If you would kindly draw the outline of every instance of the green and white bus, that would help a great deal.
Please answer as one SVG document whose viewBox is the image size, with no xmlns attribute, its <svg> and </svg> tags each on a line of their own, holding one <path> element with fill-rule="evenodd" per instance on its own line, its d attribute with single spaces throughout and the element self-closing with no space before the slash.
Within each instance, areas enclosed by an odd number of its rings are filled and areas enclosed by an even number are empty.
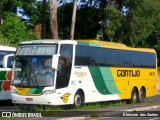
<svg viewBox="0 0 160 120">
<path fill-rule="evenodd" d="M 16 50 L 17 49 L 12 47 L 6 46 L 4 46 L 0 45 L 0 100 L 9 100 L 11 99 L 10 88 L 11 79 L 12 71 L 11 72 L 12 64 L 14 59 L 13 54 L 15 54 Z"/>
<path fill-rule="evenodd" d="M 79 107 L 85 103 L 98 102 L 102 101 L 123 100 L 124 99 L 137 102 L 142 101 L 146 97 L 152 96 L 156 95 L 158 79 L 157 74 L 157 62 L 156 53 L 154 49 L 131 48 L 119 43 L 105 42 L 93 40 L 81 40 L 77 41 L 71 40 L 38 40 L 34 41 L 28 41 L 20 43 L 17 50 L 13 67 L 13 72 L 11 86 L 11 94 L 13 103 L 20 104 L 29 104 L 52 105 L 68 105 L 72 104 L 76 107 Z"/>
</svg>

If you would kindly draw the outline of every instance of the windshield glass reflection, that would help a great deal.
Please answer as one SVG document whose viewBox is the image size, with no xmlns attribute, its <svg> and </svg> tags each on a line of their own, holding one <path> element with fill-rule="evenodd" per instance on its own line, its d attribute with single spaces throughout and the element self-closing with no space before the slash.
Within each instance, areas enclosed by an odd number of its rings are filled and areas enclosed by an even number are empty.
<svg viewBox="0 0 160 120">
<path fill-rule="evenodd" d="M 46 57 L 42 56 L 44 57 L 17 57 L 15 63 L 14 68 L 13 66 L 14 71 L 13 76 L 12 85 L 19 86 L 24 86 L 28 87 L 33 86 L 52 86 L 54 82 L 54 72 L 51 67 L 52 63 L 52 57 Z"/>
</svg>

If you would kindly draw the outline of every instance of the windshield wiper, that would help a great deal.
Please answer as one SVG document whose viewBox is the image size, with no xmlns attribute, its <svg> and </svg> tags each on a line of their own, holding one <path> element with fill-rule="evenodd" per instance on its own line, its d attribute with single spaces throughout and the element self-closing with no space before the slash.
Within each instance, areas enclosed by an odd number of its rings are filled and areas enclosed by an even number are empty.
<svg viewBox="0 0 160 120">
<path fill-rule="evenodd" d="M 29 73 L 25 73 L 23 76 L 21 83 L 19 85 L 21 86 L 24 81 L 28 81 L 26 79 L 30 78 L 29 77 Z"/>
<path fill-rule="evenodd" d="M 21 83 L 19 85 L 21 86 L 25 80 L 27 82 L 27 86 L 32 86 L 31 84 L 33 84 L 33 86 L 36 86 L 38 87 L 39 86 L 38 83 L 36 76 L 34 72 L 34 70 L 30 71 L 32 72 L 25 73 L 25 74 L 22 79 Z"/>
</svg>

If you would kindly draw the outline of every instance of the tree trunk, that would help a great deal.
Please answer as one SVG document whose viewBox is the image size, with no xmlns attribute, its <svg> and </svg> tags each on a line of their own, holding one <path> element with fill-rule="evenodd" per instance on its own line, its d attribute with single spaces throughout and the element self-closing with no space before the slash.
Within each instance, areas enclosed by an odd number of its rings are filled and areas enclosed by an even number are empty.
<svg viewBox="0 0 160 120">
<path fill-rule="evenodd" d="M 58 39 L 58 29 L 57 16 L 57 0 L 50 0 L 50 23 L 51 27 L 52 37 L 54 39 Z"/>
<path fill-rule="evenodd" d="M 42 15 L 42 33 L 41 37 L 42 39 L 46 39 L 46 0 L 43 0 L 43 4 Z"/>
<path fill-rule="evenodd" d="M 107 35 L 107 13 L 106 8 L 108 4 L 108 1 L 104 0 L 102 0 L 101 3 L 100 8 L 101 6 L 102 18 L 102 25 L 103 39 L 105 41 L 109 41 L 109 39 Z"/>
<path fill-rule="evenodd" d="M 73 12 L 72 17 L 71 29 L 70 38 L 72 41 L 74 38 L 74 34 L 75 28 L 76 16 L 77 4 L 77 0 L 74 0 Z"/>
</svg>

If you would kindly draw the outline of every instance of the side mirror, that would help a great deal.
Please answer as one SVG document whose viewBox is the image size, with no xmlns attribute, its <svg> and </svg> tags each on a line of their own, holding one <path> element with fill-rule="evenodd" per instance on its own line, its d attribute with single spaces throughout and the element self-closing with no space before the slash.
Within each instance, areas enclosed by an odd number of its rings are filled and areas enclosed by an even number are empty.
<svg viewBox="0 0 160 120">
<path fill-rule="evenodd" d="M 3 68 L 12 68 L 13 63 L 14 59 L 14 54 L 8 54 L 10 55 L 5 55 L 3 59 Z"/>
<path fill-rule="evenodd" d="M 54 56 L 53 54 L 52 61 L 52 69 L 57 70 L 58 70 L 58 62 L 60 54 L 55 54 Z"/>
</svg>

